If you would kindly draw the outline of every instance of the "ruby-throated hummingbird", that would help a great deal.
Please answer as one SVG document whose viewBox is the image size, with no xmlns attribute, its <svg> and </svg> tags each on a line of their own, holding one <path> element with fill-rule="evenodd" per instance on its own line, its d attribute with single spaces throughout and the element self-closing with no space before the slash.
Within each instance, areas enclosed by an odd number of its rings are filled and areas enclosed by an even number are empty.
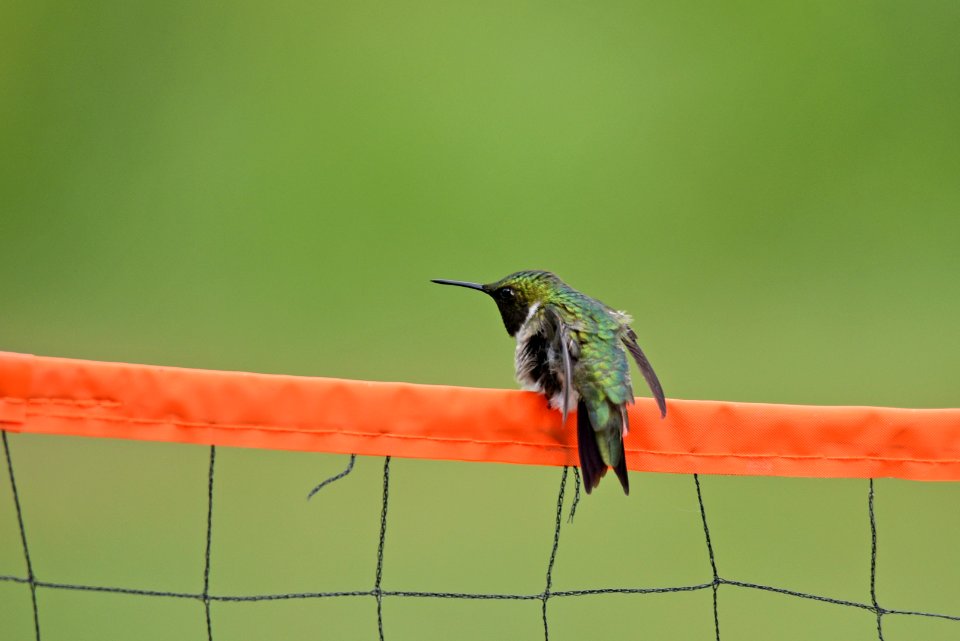
<svg viewBox="0 0 960 641">
<path fill-rule="evenodd" d="M 613 468 L 627 495 L 629 487 L 622 437 L 628 433 L 627 404 L 634 402 L 629 368 L 624 348 L 632 355 L 657 401 L 662 418 L 666 415 L 665 398 L 658 378 L 637 342 L 637 336 L 630 326 L 630 317 L 572 288 L 549 271 L 521 271 L 489 284 L 436 279 L 434 283 L 465 287 L 481 291 L 494 298 L 508 334 L 516 338 L 515 363 L 517 379 L 525 389 L 543 393 L 552 409 L 562 409 L 564 426 L 569 411 L 577 407 L 577 433 L 580 464 L 587 494 L 597 486 L 609 467 Z"/>
</svg>

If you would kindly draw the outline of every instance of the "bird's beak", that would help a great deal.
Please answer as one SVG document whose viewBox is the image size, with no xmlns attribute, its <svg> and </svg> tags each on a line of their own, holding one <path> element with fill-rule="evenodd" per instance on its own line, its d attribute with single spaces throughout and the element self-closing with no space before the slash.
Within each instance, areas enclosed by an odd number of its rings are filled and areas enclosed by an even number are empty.
<svg viewBox="0 0 960 641">
<path fill-rule="evenodd" d="M 431 282 L 444 285 L 450 285 L 464 287 L 486 292 L 482 284 L 460 281 L 440 279 L 432 279 Z"/>
</svg>

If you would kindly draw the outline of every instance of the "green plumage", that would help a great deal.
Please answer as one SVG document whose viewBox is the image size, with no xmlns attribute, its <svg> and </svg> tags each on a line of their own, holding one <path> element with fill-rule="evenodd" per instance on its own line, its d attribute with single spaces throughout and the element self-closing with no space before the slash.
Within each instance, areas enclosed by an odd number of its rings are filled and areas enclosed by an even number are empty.
<svg viewBox="0 0 960 641">
<path fill-rule="evenodd" d="M 552 407 L 562 410 L 564 418 L 574 405 L 578 408 L 578 444 L 585 485 L 588 493 L 594 489 L 609 466 L 614 469 L 625 491 L 629 490 L 622 438 L 628 431 L 626 405 L 634 401 L 626 350 L 633 356 L 658 402 L 662 416 L 667 412 L 660 382 L 636 341 L 636 335 L 630 327 L 630 317 L 572 288 L 548 271 L 523 271 L 487 285 L 439 280 L 433 282 L 467 287 L 485 292 L 496 301 L 508 334 L 517 338 L 516 363 L 517 378 L 525 388 L 544 393 Z"/>
<path fill-rule="evenodd" d="M 571 328 L 571 338 L 579 347 L 580 353 L 573 371 L 573 385 L 587 410 L 601 459 L 605 466 L 615 467 L 620 464 L 623 456 L 624 415 L 621 408 L 634 401 L 629 367 L 621 338 L 630 319 L 596 300 L 561 283 L 546 294 L 543 302 L 556 307 L 562 321 Z"/>
</svg>

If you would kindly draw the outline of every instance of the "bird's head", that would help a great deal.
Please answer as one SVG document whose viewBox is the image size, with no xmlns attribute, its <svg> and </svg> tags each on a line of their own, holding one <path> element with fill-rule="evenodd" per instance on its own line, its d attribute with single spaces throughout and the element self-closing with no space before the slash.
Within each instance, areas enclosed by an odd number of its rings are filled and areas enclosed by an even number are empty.
<svg viewBox="0 0 960 641">
<path fill-rule="evenodd" d="M 481 291 L 492 297 L 498 307 L 506 330 L 510 336 L 514 336 L 529 316 L 532 309 L 546 301 L 552 292 L 562 285 L 562 281 L 550 271 L 520 271 L 512 274 L 498 281 L 486 284 L 440 279 L 433 279 L 434 283 L 464 287 Z"/>
</svg>

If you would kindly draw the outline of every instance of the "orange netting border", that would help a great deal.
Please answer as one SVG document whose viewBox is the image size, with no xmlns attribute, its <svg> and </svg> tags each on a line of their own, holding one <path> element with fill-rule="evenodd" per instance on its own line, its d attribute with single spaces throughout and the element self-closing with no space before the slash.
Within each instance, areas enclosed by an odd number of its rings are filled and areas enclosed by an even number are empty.
<svg viewBox="0 0 960 641">
<path fill-rule="evenodd" d="M 529 392 L 200 370 L 67 359 L 0 352 L 0 429 L 15 432 L 113 438 L 364 455 L 548 465 L 577 465 L 574 416 L 563 429 L 558 412 L 548 410 L 542 397 Z M 625 442 L 629 470 L 680 473 L 859 478 L 893 477 L 917 480 L 960 481 L 960 409 L 912 409 L 785 405 L 668 399 L 668 416 L 661 420 L 653 400 L 640 397 L 630 410 L 631 431 Z"/>
</svg>

